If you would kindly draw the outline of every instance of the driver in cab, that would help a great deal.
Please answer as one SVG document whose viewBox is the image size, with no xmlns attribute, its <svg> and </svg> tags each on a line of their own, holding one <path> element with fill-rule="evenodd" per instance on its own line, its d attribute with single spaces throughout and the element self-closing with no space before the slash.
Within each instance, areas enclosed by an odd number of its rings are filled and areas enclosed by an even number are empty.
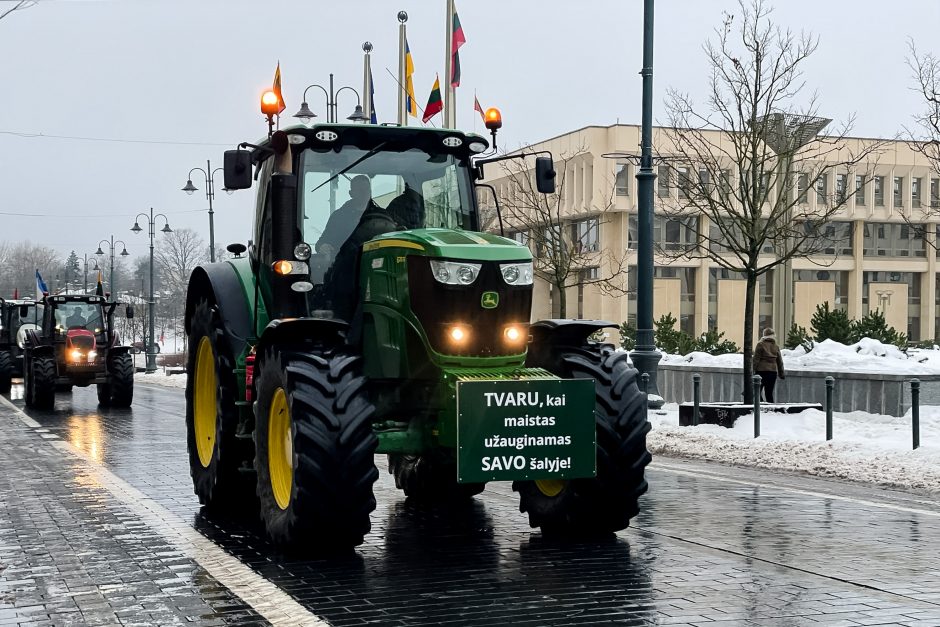
<svg viewBox="0 0 940 627">
<path fill-rule="evenodd" d="M 367 175 L 357 175 L 351 179 L 349 193 L 350 199 L 334 212 L 330 216 L 322 234 L 315 246 L 317 252 L 326 255 L 331 259 L 335 257 L 339 250 L 354 231 L 366 211 L 383 211 L 372 199 L 371 181 Z"/>
<path fill-rule="evenodd" d="M 66 329 L 79 328 L 85 328 L 89 321 L 85 317 L 79 308 L 73 308 L 72 312 L 67 316 L 65 325 Z"/>
</svg>

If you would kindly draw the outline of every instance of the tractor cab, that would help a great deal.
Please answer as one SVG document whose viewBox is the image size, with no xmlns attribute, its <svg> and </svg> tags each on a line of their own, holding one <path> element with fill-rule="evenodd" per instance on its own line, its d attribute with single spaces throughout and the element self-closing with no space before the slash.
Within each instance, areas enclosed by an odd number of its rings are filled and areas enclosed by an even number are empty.
<svg viewBox="0 0 940 627">
<path fill-rule="evenodd" d="M 0 298 L 0 392 L 8 392 L 12 384 L 12 378 L 23 376 L 22 364 L 23 360 L 23 350 L 26 334 L 30 329 L 37 329 L 41 316 L 41 305 L 37 305 L 34 301 L 17 299 L 9 300 Z"/>
</svg>

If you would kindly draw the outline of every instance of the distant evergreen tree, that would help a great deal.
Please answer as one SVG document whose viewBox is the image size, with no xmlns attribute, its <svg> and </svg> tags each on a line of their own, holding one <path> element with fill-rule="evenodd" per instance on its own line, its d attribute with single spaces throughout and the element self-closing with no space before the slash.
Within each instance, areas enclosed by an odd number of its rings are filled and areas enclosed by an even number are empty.
<svg viewBox="0 0 940 627">
<path fill-rule="evenodd" d="M 785 347 L 789 349 L 793 349 L 799 346 L 804 346 L 808 352 L 812 347 L 812 341 L 805 327 L 798 325 L 794 321 L 786 337 Z"/>
<path fill-rule="evenodd" d="M 811 328 L 814 340 L 820 342 L 828 339 L 845 344 L 853 343 L 852 336 L 852 323 L 844 310 L 831 310 L 827 301 L 817 306 L 811 321 Z"/>
<path fill-rule="evenodd" d="M 907 335 L 888 325 L 883 313 L 877 309 L 871 311 L 860 320 L 853 321 L 851 328 L 851 343 L 857 342 L 865 337 L 877 340 L 885 344 L 891 344 L 903 349 L 907 343 Z"/>
<path fill-rule="evenodd" d="M 66 285 L 78 281 L 79 274 L 82 272 L 82 265 L 75 251 L 73 249 L 67 258 L 64 269 Z"/>
</svg>

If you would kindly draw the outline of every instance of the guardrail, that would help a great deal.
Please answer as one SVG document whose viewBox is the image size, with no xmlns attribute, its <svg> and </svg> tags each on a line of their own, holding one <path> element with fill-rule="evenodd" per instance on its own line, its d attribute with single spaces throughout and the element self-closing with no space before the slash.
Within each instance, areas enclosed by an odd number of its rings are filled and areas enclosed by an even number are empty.
<svg viewBox="0 0 940 627">
<path fill-rule="evenodd" d="M 921 381 L 917 378 L 906 380 L 910 387 L 910 402 L 912 437 L 912 448 L 916 451 L 920 446 L 920 395 Z M 825 417 L 826 441 L 833 441 L 834 433 L 833 421 L 834 405 L 833 399 L 836 379 L 832 376 L 826 376 L 824 380 L 825 392 Z M 761 403 L 760 399 L 761 387 L 761 377 L 755 374 L 752 378 L 753 396 L 754 438 L 760 437 L 761 422 Z M 699 426 L 701 419 L 701 389 L 702 375 L 697 372 L 691 375 L 693 402 L 692 422 L 691 426 Z"/>
</svg>

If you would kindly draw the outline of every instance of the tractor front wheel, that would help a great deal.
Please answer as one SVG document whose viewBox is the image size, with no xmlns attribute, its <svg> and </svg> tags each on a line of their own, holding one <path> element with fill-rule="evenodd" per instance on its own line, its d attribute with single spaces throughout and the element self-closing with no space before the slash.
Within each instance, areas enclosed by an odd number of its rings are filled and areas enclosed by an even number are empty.
<svg viewBox="0 0 940 627">
<path fill-rule="evenodd" d="M 9 351 L 0 351 L 0 393 L 6 393 L 10 392 L 12 385 L 12 378 L 14 365 L 13 357 Z"/>
<path fill-rule="evenodd" d="M 55 360 L 51 357 L 37 357 L 32 360 L 32 369 L 30 376 L 32 406 L 38 409 L 52 409 L 54 405 L 56 386 L 56 367 Z"/>
<path fill-rule="evenodd" d="M 202 299 L 194 308 L 190 324 L 186 393 L 186 424 L 189 461 L 194 490 L 201 504 L 211 507 L 222 508 L 240 502 L 246 494 L 250 495 L 246 478 L 239 470 L 242 463 L 250 460 L 250 451 L 236 438 L 238 415 L 235 403 L 237 388 L 234 372 L 234 361 L 224 340 L 222 327 L 215 306 Z"/>
<path fill-rule="evenodd" d="M 580 347 L 566 347 L 553 354 L 551 363 L 529 365 L 544 367 L 565 379 L 594 378 L 596 396 L 595 417 L 597 440 L 596 462 L 597 474 L 594 478 L 568 480 L 516 481 L 512 488 L 520 493 L 520 511 L 528 513 L 530 525 L 548 533 L 587 535 L 612 533 L 627 527 L 631 518 L 639 512 L 638 499 L 648 490 L 643 471 L 651 460 L 646 444 L 646 437 L 651 427 L 646 417 L 646 396 L 639 391 L 637 384 L 637 371 L 628 365 L 627 353 L 615 351 L 610 345 L 588 345 Z"/>
<path fill-rule="evenodd" d="M 115 407 L 130 407 L 133 401 L 134 385 L 134 368 L 133 359 L 129 353 L 122 353 L 110 359 L 108 368 L 110 381 L 111 405 Z"/>
<path fill-rule="evenodd" d="M 255 435 L 257 486 L 262 515 L 268 534 L 277 545 L 325 551 L 345 550 L 360 544 L 371 528 L 370 515 L 376 505 L 372 486 L 378 477 L 373 457 L 379 442 L 370 424 L 375 410 L 368 398 L 365 379 L 360 373 L 361 359 L 343 354 L 327 356 L 271 347 L 261 356 Z"/>
<path fill-rule="evenodd" d="M 485 487 L 485 483 L 457 483 L 457 466 L 455 454 L 448 449 L 440 449 L 420 455 L 389 454 L 389 472 L 394 475 L 396 486 L 405 493 L 406 497 L 429 502 L 457 501 L 466 500 L 482 492 Z"/>
</svg>

